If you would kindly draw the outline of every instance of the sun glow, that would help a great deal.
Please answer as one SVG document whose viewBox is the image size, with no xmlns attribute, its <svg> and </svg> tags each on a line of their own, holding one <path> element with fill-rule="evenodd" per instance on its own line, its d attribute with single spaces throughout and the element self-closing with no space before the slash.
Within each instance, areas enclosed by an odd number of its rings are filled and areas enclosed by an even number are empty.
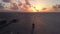
<svg viewBox="0 0 60 34">
<path fill-rule="evenodd" d="M 37 12 L 35 8 L 33 7 L 31 7 L 32 12 Z"/>
<path fill-rule="evenodd" d="M 29 8 L 33 11 L 31 12 L 38 12 L 42 11 L 43 6 L 41 5 L 36 5 Z"/>
<path fill-rule="evenodd" d="M 36 9 L 40 11 L 42 8 L 42 7 L 38 5 L 37 4 Z"/>
</svg>

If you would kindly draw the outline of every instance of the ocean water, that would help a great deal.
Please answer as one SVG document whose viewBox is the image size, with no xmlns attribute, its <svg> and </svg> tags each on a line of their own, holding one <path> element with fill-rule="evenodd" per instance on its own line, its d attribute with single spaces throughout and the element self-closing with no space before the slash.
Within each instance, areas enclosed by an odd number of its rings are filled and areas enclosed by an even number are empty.
<svg viewBox="0 0 60 34">
<path fill-rule="evenodd" d="M 46 12 L 41 12 L 37 13 L 39 12 L 35 13 L 28 13 L 24 12 L 26 13 L 20 12 L 0 12 L 0 21 L 6 20 L 4 21 L 8 21 L 4 24 L 4 22 L 2 26 L 1 23 L 1 21 L 0 23 L 0 34 L 60 34 L 60 13 L 58 12 L 48 12 L 50 13 Z M 34 24 L 34 25 L 31 24 L 35 23 Z M 16 21 L 13 21 L 14 20 Z M 5 26 L 5 24 L 6 24 L 6 25 Z"/>
</svg>

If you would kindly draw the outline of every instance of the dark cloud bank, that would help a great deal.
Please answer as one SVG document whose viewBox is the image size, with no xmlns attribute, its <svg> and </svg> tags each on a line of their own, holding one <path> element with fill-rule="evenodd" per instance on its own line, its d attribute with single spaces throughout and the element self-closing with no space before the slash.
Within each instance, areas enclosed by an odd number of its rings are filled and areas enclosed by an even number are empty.
<svg viewBox="0 0 60 34">
<path fill-rule="evenodd" d="M 10 0 L 1 0 L 4 2 L 10 2 Z"/>
<path fill-rule="evenodd" d="M 0 9 L 4 8 L 3 7 L 1 2 L 0 5 Z"/>
</svg>

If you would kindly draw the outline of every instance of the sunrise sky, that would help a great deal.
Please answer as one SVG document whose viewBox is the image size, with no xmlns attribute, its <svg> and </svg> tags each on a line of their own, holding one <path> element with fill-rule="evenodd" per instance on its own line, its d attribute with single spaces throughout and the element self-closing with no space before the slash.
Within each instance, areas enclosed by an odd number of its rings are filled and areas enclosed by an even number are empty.
<svg viewBox="0 0 60 34">
<path fill-rule="evenodd" d="M 47 10 L 53 9 L 51 8 L 53 5 L 56 5 L 56 4 L 60 5 L 60 0 L 29 0 L 29 3 L 35 7 L 36 7 L 37 10 L 41 11 L 41 10 L 44 10 L 47 9 Z M 25 0 L 20 0 L 22 3 L 25 3 Z M 4 2 L 2 0 L 0 0 L 0 3 L 3 3 L 4 4 Z M 5 3 L 5 6 L 8 6 L 8 3 Z M 18 3 L 18 1 L 17 0 L 13 0 Z M 60 6 L 59 6 L 60 7 Z M 60 9 L 60 8 L 59 9 Z"/>
</svg>

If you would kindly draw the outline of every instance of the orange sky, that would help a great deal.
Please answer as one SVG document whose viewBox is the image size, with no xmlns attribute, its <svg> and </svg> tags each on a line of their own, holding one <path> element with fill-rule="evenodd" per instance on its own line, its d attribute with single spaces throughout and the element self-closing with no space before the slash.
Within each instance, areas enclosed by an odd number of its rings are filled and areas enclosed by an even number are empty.
<svg viewBox="0 0 60 34">
<path fill-rule="evenodd" d="M 30 11 L 32 9 L 33 12 L 35 11 L 36 12 L 38 10 L 39 11 L 45 12 L 45 11 L 51 11 L 53 5 L 55 5 L 55 4 L 60 4 L 60 0 L 29 0 L 29 3 L 34 6 L 34 7 L 32 7 L 26 10 L 28 10 Z M 6 6 L 9 7 L 10 4 L 7 3 L 4 6 Z M 25 3 L 25 0 L 20 0 L 24 4 Z M 19 3 L 19 1 L 16 0 L 14 0 L 14 2 Z M 3 3 L 4 4 L 5 3 L 0 0 L 0 3 Z M 27 5 L 26 5 L 27 6 Z M 35 7 L 35 8 L 34 8 Z"/>
</svg>

